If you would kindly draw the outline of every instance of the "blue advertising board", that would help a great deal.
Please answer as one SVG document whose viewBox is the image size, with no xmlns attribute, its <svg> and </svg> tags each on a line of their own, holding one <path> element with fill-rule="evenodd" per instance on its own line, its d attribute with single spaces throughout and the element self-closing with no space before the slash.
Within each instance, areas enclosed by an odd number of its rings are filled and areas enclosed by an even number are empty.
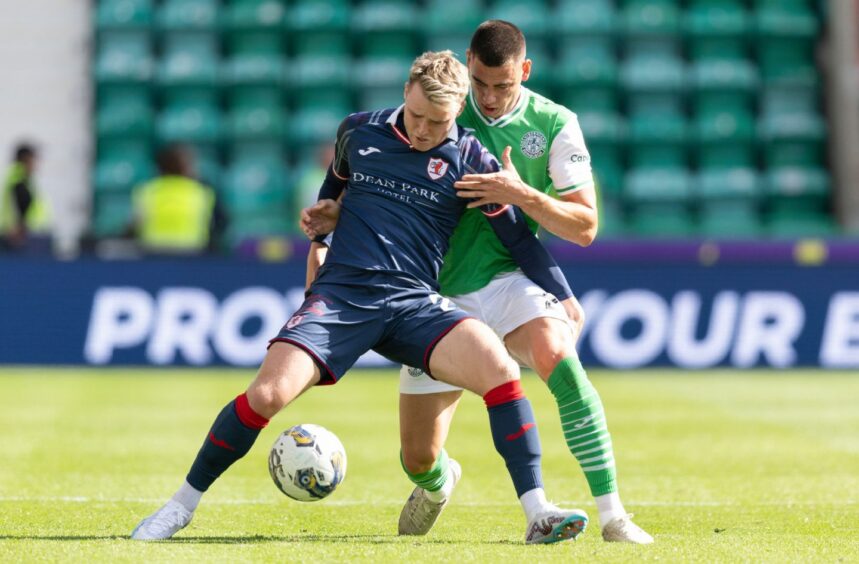
<svg viewBox="0 0 859 564">
<path fill-rule="evenodd" d="M 299 260 L 276 264 L 210 259 L 61 262 L 0 258 L 0 364 L 177 365 L 258 365 L 269 341 L 303 300 L 304 262 Z M 834 368 L 859 368 L 859 265 L 849 262 L 807 267 L 790 264 L 758 264 L 751 262 L 705 266 L 692 262 L 628 263 L 569 262 L 561 263 L 587 313 L 587 322 L 579 350 L 585 365 L 624 368 L 651 366 L 677 366 L 687 368 L 820 366 Z M 377 355 L 363 357 L 361 365 L 375 365 L 386 362 Z"/>
</svg>

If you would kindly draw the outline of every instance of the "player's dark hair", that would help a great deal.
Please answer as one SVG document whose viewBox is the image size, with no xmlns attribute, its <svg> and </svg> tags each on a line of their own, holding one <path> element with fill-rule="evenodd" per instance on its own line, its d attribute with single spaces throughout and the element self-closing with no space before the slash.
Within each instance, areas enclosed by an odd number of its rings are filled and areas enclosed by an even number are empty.
<svg viewBox="0 0 859 564">
<path fill-rule="evenodd" d="M 34 146 L 30 144 L 26 143 L 21 143 L 16 146 L 14 153 L 14 159 L 18 162 L 22 162 L 35 156 L 36 154 L 36 150 Z"/>
<path fill-rule="evenodd" d="M 170 144 L 161 149 L 156 156 L 156 162 L 159 172 L 163 175 L 191 176 L 193 172 L 193 156 L 189 147 L 181 144 Z"/>
<path fill-rule="evenodd" d="M 472 37 L 470 45 L 471 54 L 476 57 L 485 65 L 491 67 L 499 67 L 510 61 L 516 61 L 525 54 L 525 36 L 520 29 L 512 23 L 501 20 L 488 20 L 479 25 Z"/>
</svg>

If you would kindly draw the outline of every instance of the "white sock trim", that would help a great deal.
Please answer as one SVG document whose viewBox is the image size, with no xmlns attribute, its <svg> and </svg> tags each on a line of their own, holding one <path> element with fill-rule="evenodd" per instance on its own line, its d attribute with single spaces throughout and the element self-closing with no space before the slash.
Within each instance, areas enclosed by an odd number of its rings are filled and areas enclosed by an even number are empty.
<svg viewBox="0 0 859 564">
<path fill-rule="evenodd" d="M 189 484 L 186 480 L 173 496 L 172 499 L 184 506 L 189 512 L 194 512 L 200 501 L 204 492 L 198 490 Z"/>
<path fill-rule="evenodd" d="M 621 500 L 618 491 L 600 496 L 594 498 L 598 509 L 600 526 L 603 527 L 615 518 L 626 516 L 626 512 Z"/>
</svg>

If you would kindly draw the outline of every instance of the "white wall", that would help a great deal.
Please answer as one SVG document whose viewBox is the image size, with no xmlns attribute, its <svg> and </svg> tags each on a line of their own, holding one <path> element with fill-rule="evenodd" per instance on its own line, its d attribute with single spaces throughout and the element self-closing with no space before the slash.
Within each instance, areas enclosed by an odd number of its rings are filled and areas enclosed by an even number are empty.
<svg viewBox="0 0 859 564">
<path fill-rule="evenodd" d="M 90 202 L 89 174 L 91 149 L 91 82 L 90 73 L 91 3 L 87 0 L 28 0 L 20 2 L 2 0 L 3 8 L 0 12 L 0 114 L 0 163 L 5 170 L 16 142 L 23 139 L 34 141 L 42 152 L 36 179 L 52 209 L 58 243 L 61 249 L 69 249 L 87 224 Z"/>
</svg>

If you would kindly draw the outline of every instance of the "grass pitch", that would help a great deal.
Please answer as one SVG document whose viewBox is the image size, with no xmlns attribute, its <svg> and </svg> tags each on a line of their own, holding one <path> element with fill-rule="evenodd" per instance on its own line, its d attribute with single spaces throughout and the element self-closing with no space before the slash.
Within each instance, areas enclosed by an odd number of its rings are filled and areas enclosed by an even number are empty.
<svg viewBox="0 0 859 564">
<path fill-rule="evenodd" d="M 812 372 L 597 372 L 591 375 L 604 400 L 618 460 L 621 494 L 639 524 L 656 536 L 655 545 L 640 547 L 602 543 L 595 508 L 578 465 L 565 448 L 551 395 L 534 376 L 525 376 L 525 387 L 539 417 L 547 492 L 556 502 L 588 510 L 593 523 L 578 542 L 546 546 L 523 545 L 525 524 L 502 461 L 492 448 L 485 411 L 478 397 L 463 397 L 447 448 L 463 465 L 464 477 L 438 526 L 425 538 L 399 538 L 396 534 L 397 515 L 411 488 L 398 463 L 397 381 L 394 372 L 353 371 L 338 386 L 312 390 L 276 418 L 250 453 L 210 489 L 190 526 L 170 542 L 142 543 L 126 540 L 135 524 L 165 501 L 181 482 L 211 422 L 224 403 L 244 389 L 253 371 L 43 369 L 0 369 L 0 562 L 37 561 L 395 561 L 418 562 L 461 561 L 553 562 L 558 560 L 747 562 L 859 561 L 859 375 Z M 267 449 L 282 429 L 303 421 L 321 424 L 339 434 L 349 455 L 347 479 L 328 500 L 302 504 L 280 495 L 267 474 Z"/>
</svg>

